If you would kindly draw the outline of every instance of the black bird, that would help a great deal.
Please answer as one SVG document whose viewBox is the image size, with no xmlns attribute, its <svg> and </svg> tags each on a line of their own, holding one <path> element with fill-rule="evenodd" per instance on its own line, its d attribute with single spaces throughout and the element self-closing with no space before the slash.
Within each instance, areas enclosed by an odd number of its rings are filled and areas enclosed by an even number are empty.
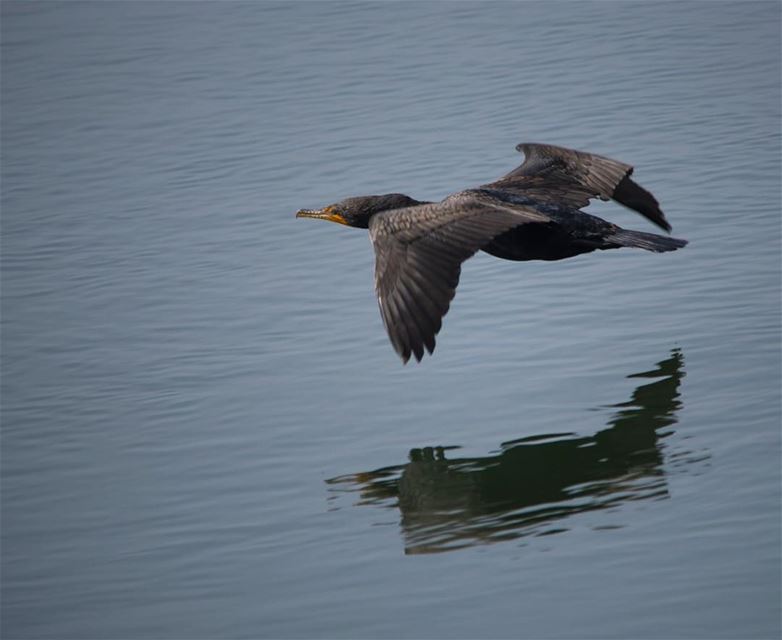
<svg viewBox="0 0 782 640">
<path fill-rule="evenodd" d="M 402 194 L 392 194 L 352 197 L 318 210 L 299 210 L 296 217 L 319 218 L 358 228 L 367 228 L 376 253 L 375 286 L 383 321 L 394 349 L 406 364 L 412 353 L 419 362 L 426 351 L 433 353 L 435 340 L 458 284 L 462 263 L 480 250 L 507 260 L 558 260 L 597 250 L 634 247 L 656 252 L 672 251 L 687 245 L 685 240 L 625 229 L 579 210 L 593 198 L 611 199 L 634 210 L 668 232 L 671 228 L 653 195 L 630 179 L 634 167 L 602 156 L 544 144 L 523 143 L 515 147 L 526 155 L 523 164 L 497 181 L 450 195 L 439 203 L 419 201 Z"/>
</svg>

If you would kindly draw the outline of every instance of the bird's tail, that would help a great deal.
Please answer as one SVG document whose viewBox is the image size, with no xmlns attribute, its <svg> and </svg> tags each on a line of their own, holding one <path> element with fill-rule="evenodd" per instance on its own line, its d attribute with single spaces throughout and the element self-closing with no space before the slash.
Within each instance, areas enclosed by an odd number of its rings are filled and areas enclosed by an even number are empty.
<svg viewBox="0 0 782 640">
<path fill-rule="evenodd" d="M 654 252 L 664 252 L 673 251 L 683 247 L 689 243 L 686 240 L 663 236 L 656 234 L 624 229 L 620 229 L 606 238 L 607 242 L 615 244 L 622 247 L 635 247 Z"/>
</svg>

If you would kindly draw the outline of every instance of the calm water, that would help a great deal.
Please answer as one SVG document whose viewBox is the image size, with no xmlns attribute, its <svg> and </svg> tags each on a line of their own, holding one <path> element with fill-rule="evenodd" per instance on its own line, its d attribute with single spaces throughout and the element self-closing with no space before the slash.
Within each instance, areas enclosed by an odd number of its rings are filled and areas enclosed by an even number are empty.
<svg viewBox="0 0 782 640">
<path fill-rule="evenodd" d="M 62 3 L 2 2 L 2 636 L 8 638 L 217 638 L 284 637 L 529 638 L 776 638 L 780 631 L 780 7 L 779 3 Z M 630 250 L 588 255 L 557 263 L 510 263 L 481 255 L 467 263 L 434 357 L 402 368 L 384 334 L 372 289 L 373 253 L 365 232 L 292 217 L 296 209 L 327 204 L 348 195 L 402 191 L 430 200 L 496 178 L 522 160 L 512 149 L 526 139 L 590 149 L 637 165 L 636 177 L 656 194 L 687 249 L 665 256 Z M 647 222 L 615 205 L 600 203 L 589 210 L 636 229 L 651 230 Z"/>
</svg>

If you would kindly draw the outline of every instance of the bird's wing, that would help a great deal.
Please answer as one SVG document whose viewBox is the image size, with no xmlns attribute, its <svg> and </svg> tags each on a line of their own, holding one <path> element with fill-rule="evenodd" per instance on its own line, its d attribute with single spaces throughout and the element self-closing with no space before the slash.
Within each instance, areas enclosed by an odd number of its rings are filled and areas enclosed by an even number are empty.
<svg viewBox="0 0 782 640">
<path fill-rule="evenodd" d="M 498 235 L 522 224 L 534 222 L 549 222 L 549 218 L 531 208 L 503 206 L 469 192 L 452 196 L 441 202 L 385 212 L 373 216 L 369 225 L 369 231 L 376 255 L 375 286 L 382 318 L 392 345 L 405 363 L 413 353 L 419 362 L 427 349 L 431 355 L 435 347 L 435 336 L 441 328 L 443 316 L 447 313 L 459 280 L 461 264 Z"/>
<path fill-rule="evenodd" d="M 540 202 L 562 203 L 577 208 L 585 207 L 591 198 L 612 199 L 638 212 L 656 225 L 669 232 L 671 228 L 653 195 L 629 178 L 634 168 L 630 165 L 597 155 L 550 145 L 531 143 L 520 143 L 515 149 L 524 153 L 525 160 L 519 167 L 500 179 L 482 187 L 521 196 L 529 197 Z"/>
</svg>

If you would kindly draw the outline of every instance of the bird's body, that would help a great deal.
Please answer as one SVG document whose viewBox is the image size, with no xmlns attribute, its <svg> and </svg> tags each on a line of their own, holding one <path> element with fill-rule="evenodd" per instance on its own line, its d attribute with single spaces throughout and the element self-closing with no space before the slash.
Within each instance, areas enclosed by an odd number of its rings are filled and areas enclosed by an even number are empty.
<svg viewBox="0 0 782 640">
<path fill-rule="evenodd" d="M 401 194 L 353 197 L 319 210 L 300 210 L 296 216 L 321 218 L 368 230 L 376 253 L 375 284 L 382 318 L 393 346 L 405 363 L 413 354 L 420 362 L 425 349 L 433 353 L 435 340 L 458 284 L 462 263 L 479 250 L 506 260 L 558 260 L 600 249 L 636 247 L 656 252 L 671 251 L 685 246 L 686 241 L 649 233 L 628 230 L 579 210 L 592 198 L 611 199 L 637 211 L 667 232 L 671 229 L 654 196 L 631 180 L 632 166 L 600 156 L 549 145 L 521 144 L 517 148 L 525 153 L 525 163 L 496 182 L 455 193 L 438 203 L 422 202 Z"/>
</svg>

